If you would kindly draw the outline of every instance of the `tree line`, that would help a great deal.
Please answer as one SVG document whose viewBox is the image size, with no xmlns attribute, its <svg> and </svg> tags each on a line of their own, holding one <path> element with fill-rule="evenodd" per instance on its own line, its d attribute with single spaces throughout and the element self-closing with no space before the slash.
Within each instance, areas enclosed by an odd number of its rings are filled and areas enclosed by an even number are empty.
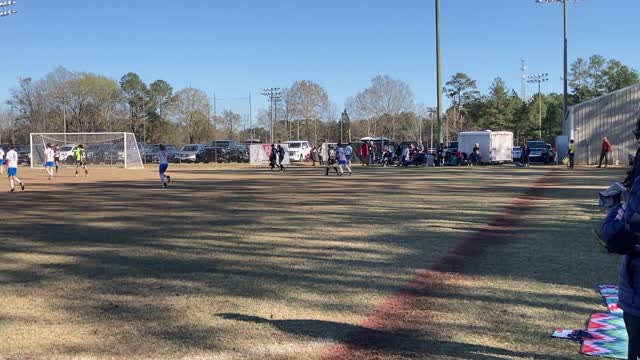
<svg viewBox="0 0 640 360">
<path fill-rule="evenodd" d="M 210 98 L 204 90 L 188 87 L 177 91 L 166 81 L 159 79 L 147 85 L 137 73 L 127 73 L 118 80 L 92 73 L 76 72 L 59 67 L 40 79 L 21 78 L 13 89 L 7 103 L 9 111 L 0 113 L 0 135 L 3 143 L 10 139 L 17 143 L 27 143 L 31 132 L 133 132 L 139 140 L 149 143 L 208 143 L 215 139 L 232 139 L 239 141 L 254 137 L 269 142 L 272 122 L 274 140 L 309 140 L 314 143 L 322 141 L 348 141 L 368 136 L 376 137 L 383 136 L 394 141 L 422 142 L 431 147 L 435 139 L 435 109 L 416 102 L 412 90 L 406 82 L 384 75 L 375 76 L 369 85 L 346 100 L 345 107 L 338 110 L 321 84 L 307 80 L 297 81 L 281 91 L 279 99 L 274 105 L 258 112 L 256 121 L 249 124 L 245 115 L 226 110 L 219 114 L 215 113 Z M 542 94 L 523 99 L 500 78 L 496 78 L 485 93 L 479 91 L 475 80 L 463 73 L 455 73 L 442 90 L 451 102 L 443 117 L 444 140 L 455 140 L 457 132 L 488 129 L 513 131 L 517 140 L 536 138 L 541 130 L 543 139 L 550 141 L 563 131 L 562 94 Z M 587 59 L 578 58 L 571 66 L 569 103 L 575 104 L 639 82 L 638 72 L 617 60 L 595 55 Z M 542 128 L 539 119 L 542 102 Z"/>
</svg>

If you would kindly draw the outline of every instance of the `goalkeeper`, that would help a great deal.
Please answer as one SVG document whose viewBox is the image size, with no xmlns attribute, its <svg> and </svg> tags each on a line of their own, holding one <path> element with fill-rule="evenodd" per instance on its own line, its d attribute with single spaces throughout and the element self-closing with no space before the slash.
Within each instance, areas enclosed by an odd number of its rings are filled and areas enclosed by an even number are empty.
<svg viewBox="0 0 640 360">
<path fill-rule="evenodd" d="M 74 151 L 74 153 L 76 161 L 76 171 L 75 176 L 77 177 L 78 176 L 79 168 L 81 167 L 84 169 L 85 173 L 85 177 L 88 177 L 88 170 L 86 166 L 86 157 L 85 153 L 84 146 L 83 144 L 79 144 Z"/>
</svg>

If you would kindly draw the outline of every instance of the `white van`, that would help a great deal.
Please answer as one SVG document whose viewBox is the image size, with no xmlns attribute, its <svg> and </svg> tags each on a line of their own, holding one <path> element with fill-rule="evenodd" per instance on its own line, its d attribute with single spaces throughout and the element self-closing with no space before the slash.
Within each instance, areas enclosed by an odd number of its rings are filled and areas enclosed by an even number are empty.
<svg viewBox="0 0 640 360">
<path fill-rule="evenodd" d="M 299 161 L 301 162 L 310 157 L 311 150 L 311 146 L 309 141 L 287 141 L 284 143 L 288 144 L 289 155 L 290 161 Z"/>
</svg>

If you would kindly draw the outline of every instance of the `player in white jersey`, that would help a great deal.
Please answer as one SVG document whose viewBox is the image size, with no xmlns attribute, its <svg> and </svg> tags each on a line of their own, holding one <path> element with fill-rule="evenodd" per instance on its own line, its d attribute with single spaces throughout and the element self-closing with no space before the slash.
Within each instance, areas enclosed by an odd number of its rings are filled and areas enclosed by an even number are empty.
<svg viewBox="0 0 640 360">
<path fill-rule="evenodd" d="M 159 162 L 159 171 L 160 179 L 163 184 L 163 188 L 167 188 L 171 180 L 171 178 L 165 174 L 168 167 L 168 162 L 170 154 L 166 149 L 164 145 L 159 145 L 159 151 L 155 154 L 158 158 Z"/>
<path fill-rule="evenodd" d="M 2 175 L 4 170 L 4 165 L 5 153 L 1 146 L 0 149 L 0 175 Z"/>
<path fill-rule="evenodd" d="M 342 168 L 343 164 L 347 169 L 350 176 L 352 172 L 352 171 L 348 163 L 345 152 L 345 149 L 343 148 L 341 143 L 338 143 L 337 147 L 338 163 L 340 174 L 343 174 L 344 172 Z"/>
<path fill-rule="evenodd" d="M 23 182 L 17 177 L 18 155 L 13 144 L 9 144 L 9 151 L 6 155 L 7 166 L 9 178 L 10 185 L 11 189 L 10 192 L 15 192 L 14 185 L 14 181 L 17 181 L 20 185 L 23 192 L 25 187 Z"/>
<path fill-rule="evenodd" d="M 53 176 L 53 172 L 55 153 L 53 149 L 52 150 L 51 145 L 52 144 L 48 143 L 44 152 L 45 164 L 44 163 L 45 169 L 48 175 L 48 179 L 51 180 Z"/>
</svg>

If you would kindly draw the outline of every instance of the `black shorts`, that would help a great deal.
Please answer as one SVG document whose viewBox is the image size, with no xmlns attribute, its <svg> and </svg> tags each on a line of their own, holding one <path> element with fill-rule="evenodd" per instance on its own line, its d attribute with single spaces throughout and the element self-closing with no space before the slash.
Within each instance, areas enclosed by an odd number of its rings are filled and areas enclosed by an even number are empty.
<svg viewBox="0 0 640 360">
<path fill-rule="evenodd" d="M 54 162 L 59 162 L 60 160 L 60 158 L 58 157 L 54 157 Z"/>
<path fill-rule="evenodd" d="M 84 160 L 79 160 L 81 161 L 76 161 L 76 165 L 79 166 L 86 166 L 86 164 Z"/>
</svg>

